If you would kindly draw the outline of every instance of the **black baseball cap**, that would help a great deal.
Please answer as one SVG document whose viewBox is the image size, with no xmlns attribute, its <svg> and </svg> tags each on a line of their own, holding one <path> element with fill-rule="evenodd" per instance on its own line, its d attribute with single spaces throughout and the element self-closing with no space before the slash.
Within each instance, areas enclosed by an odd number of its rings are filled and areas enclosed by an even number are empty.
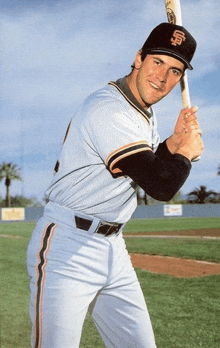
<svg viewBox="0 0 220 348">
<path fill-rule="evenodd" d="M 162 23 L 155 28 L 154 28 L 145 42 L 142 48 L 142 53 L 159 54 L 163 54 L 171 56 L 181 61 L 188 69 L 192 70 L 193 68 L 190 63 L 192 59 L 196 49 L 196 41 L 190 33 L 183 27 L 175 24 L 167 23 Z"/>
</svg>

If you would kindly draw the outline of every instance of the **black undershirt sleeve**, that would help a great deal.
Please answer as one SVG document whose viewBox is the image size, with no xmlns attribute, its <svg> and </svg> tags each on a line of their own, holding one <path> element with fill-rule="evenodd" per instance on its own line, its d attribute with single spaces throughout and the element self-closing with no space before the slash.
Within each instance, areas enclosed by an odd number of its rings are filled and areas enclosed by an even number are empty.
<svg viewBox="0 0 220 348">
<path fill-rule="evenodd" d="M 157 151 L 154 153 L 151 151 L 144 151 L 132 154 L 118 161 L 116 165 L 122 172 L 122 174 L 128 176 L 149 195 L 153 198 L 160 201 L 169 201 L 179 190 L 186 180 L 190 172 L 191 166 L 191 162 L 185 157 L 179 154 L 171 154 L 168 149 L 165 142 L 159 144 Z"/>
</svg>

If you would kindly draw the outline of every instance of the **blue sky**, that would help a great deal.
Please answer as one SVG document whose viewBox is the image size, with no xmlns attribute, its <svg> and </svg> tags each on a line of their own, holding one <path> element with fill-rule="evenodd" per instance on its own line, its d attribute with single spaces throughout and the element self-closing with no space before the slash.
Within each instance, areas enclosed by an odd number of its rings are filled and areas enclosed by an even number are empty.
<svg viewBox="0 0 220 348">
<path fill-rule="evenodd" d="M 0 43 L 1 47 L 0 76 L 1 106 L 0 129 L 0 161 L 14 162 L 22 168 L 23 183 L 12 182 L 12 194 L 23 194 L 29 197 L 34 196 L 41 200 L 52 177 L 54 165 L 58 156 L 66 127 L 78 106 L 88 94 L 100 88 L 110 81 L 128 74 L 137 50 L 141 47 L 152 29 L 160 23 L 166 21 L 166 17 L 163 0 L 125 0 L 96 0 L 40 1 L 2 0 L 0 4 Z M 203 184 L 209 189 L 220 191 L 220 176 L 217 176 L 217 169 L 220 162 L 220 103 L 219 99 L 220 63 L 220 0 L 182 0 L 182 13 L 184 26 L 190 31 L 197 40 L 198 48 L 192 63 L 195 69 L 188 73 L 189 84 L 192 104 L 199 107 L 198 115 L 203 133 L 205 149 L 200 161 L 194 164 L 189 178 L 180 191 L 184 194 Z M 162 141 L 172 133 L 175 121 L 181 108 L 180 89 L 178 85 L 169 96 L 155 106 Z M 0 186 L 2 196 L 6 195 L 3 182 Z"/>
</svg>

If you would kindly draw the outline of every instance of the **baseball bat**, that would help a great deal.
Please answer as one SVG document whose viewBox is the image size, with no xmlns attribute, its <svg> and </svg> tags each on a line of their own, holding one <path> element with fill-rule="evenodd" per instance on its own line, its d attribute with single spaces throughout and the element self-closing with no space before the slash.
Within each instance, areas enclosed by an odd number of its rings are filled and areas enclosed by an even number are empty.
<svg viewBox="0 0 220 348">
<path fill-rule="evenodd" d="M 169 23 L 178 25 L 182 26 L 182 16 L 181 9 L 180 0 L 164 0 L 166 9 L 167 17 Z M 191 105 L 189 89 L 187 73 L 185 70 L 185 75 L 181 78 L 180 83 L 181 92 L 183 108 L 189 107 L 190 109 Z M 199 156 L 195 158 L 194 157 L 193 161 L 197 161 L 201 158 Z"/>
</svg>

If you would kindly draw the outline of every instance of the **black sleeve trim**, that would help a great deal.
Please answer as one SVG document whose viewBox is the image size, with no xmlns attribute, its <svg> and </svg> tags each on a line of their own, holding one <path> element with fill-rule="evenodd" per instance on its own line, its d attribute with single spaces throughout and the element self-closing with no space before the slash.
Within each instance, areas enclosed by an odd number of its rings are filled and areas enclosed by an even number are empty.
<svg viewBox="0 0 220 348">
<path fill-rule="evenodd" d="M 130 155 L 118 161 L 117 165 L 123 174 L 123 175 L 127 175 L 149 195 L 154 198 L 161 201 L 169 201 L 180 189 L 186 180 L 190 172 L 191 166 L 191 162 L 185 157 L 179 154 L 172 155 L 164 145 L 157 150 L 158 155 L 150 151 L 145 151 Z M 163 151 L 165 151 L 163 156 Z"/>
<path fill-rule="evenodd" d="M 111 153 L 107 158 L 105 162 L 108 168 L 113 175 L 117 175 L 122 172 L 120 168 L 118 167 L 117 163 L 124 158 L 133 154 L 149 150 L 152 152 L 152 148 L 146 143 L 148 142 L 139 142 L 135 143 L 129 144 L 118 149 Z"/>
</svg>

